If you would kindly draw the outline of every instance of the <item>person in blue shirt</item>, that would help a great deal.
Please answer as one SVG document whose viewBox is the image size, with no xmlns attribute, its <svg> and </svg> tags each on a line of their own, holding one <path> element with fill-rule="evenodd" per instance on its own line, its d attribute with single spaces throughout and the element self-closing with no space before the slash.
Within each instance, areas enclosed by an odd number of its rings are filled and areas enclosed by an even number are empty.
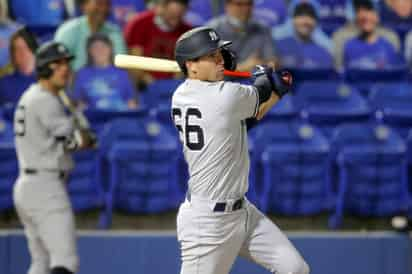
<svg viewBox="0 0 412 274">
<path fill-rule="evenodd" d="M 6 75 L 0 78 L 0 105 L 12 105 L 16 104 L 21 95 L 30 85 L 36 81 L 35 70 L 35 61 L 34 52 L 37 47 L 37 42 L 35 36 L 24 27 L 19 29 L 11 36 L 9 48 L 11 63 L 14 70 L 11 74 Z"/>
<path fill-rule="evenodd" d="M 376 69 L 385 69 L 398 66 L 404 64 L 403 60 L 400 54 L 390 42 L 376 32 L 379 20 L 378 15 L 373 2 L 367 0 L 359 1 L 356 2 L 355 8 L 357 25 L 358 25 L 360 31 L 358 35 L 350 39 L 344 44 L 343 57 L 343 63 L 345 68 Z"/>
<path fill-rule="evenodd" d="M 137 108 L 136 92 L 127 72 L 114 66 L 113 63 L 113 48 L 111 40 L 104 33 L 95 33 L 87 40 L 87 64 L 76 73 L 75 80 L 73 86 L 73 92 L 72 97 L 82 106 L 92 108 L 111 110 L 124 110 Z"/>
<path fill-rule="evenodd" d="M 295 6 L 293 13 L 293 25 L 294 31 L 293 35 L 286 36 L 278 39 L 274 38 L 275 51 L 281 66 L 291 68 L 328 68 L 332 69 L 334 65 L 332 56 L 327 47 L 317 41 L 313 37 L 313 33 L 317 26 L 318 17 L 313 5 L 309 2 L 301 2 Z"/>
</svg>

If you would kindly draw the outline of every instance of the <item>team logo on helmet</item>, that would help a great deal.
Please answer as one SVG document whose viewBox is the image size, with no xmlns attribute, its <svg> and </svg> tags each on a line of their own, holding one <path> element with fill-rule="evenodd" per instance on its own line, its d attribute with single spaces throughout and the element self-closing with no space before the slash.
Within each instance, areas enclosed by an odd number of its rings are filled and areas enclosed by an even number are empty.
<svg viewBox="0 0 412 274">
<path fill-rule="evenodd" d="M 209 31 L 209 35 L 211 40 L 214 41 L 218 40 L 219 39 L 217 33 L 213 31 Z"/>
<path fill-rule="evenodd" d="M 57 49 L 59 53 L 66 53 L 66 50 L 64 46 L 63 45 L 59 45 Z"/>
</svg>

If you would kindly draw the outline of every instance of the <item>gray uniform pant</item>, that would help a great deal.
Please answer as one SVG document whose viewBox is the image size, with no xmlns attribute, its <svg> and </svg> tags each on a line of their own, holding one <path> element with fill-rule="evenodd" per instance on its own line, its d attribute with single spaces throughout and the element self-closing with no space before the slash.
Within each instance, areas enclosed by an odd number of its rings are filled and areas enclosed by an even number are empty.
<svg viewBox="0 0 412 274">
<path fill-rule="evenodd" d="M 181 255 L 182 261 L 181 274 L 228 274 L 237 256 L 240 255 L 264 267 L 273 273 L 282 274 L 309 274 L 309 267 L 302 257 L 292 244 L 276 225 L 265 216 L 252 204 L 245 199 L 243 208 L 232 212 L 213 212 L 213 203 L 192 197 L 190 203 L 186 200 L 180 207 L 177 218 L 177 234 L 181 247 Z"/>
<path fill-rule="evenodd" d="M 20 175 L 15 184 L 13 196 L 17 213 L 24 227 L 24 232 L 26 236 L 31 257 L 31 265 L 28 274 L 45 274 L 50 273 L 50 269 L 57 266 L 61 266 L 66 268 L 73 272 L 78 271 L 78 259 L 76 246 L 75 225 L 73 213 L 66 189 L 64 180 L 60 178 L 58 172 L 41 172 L 36 174 L 24 175 Z"/>
</svg>

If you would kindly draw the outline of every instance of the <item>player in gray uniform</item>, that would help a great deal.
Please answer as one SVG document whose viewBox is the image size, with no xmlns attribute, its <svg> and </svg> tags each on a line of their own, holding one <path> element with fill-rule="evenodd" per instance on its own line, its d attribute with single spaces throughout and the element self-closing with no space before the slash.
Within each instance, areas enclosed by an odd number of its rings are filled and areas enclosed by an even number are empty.
<svg viewBox="0 0 412 274">
<path fill-rule="evenodd" d="M 231 41 L 221 41 L 214 28 L 200 27 L 187 32 L 178 39 L 175 50 L 175 57 L 181 69 L 187 78 L 175 91 L 172 100 L 172 115 L 175 125 L 179 132 L 185 158 L 188 164 L 190 177 L 185 201 L 180 206 L 177 218 L 177 234 L 181 247 L 181 255 L 182 261 L 181 274 L 228 274 L 238 254 L 245 257 L 268 269 L 271 273 L 284 274 L 309 274 L 309 267 L 297 250 L 275 224 L 244 197 L 248 187 L 249 162 L 247 136 L 247 124 L 262 117 L 289 89 L 291 82 L 290 73 L 274 73 L 269 67 L 259 67 L 253 85 L 243 85 L 223 80 L 224 69 L 235 69 L 235 59 L 229 48 Z"/>
<path fill-rule="evenodd" d="M 69 62 L 73 57 L 62 43 L 48 42 L 39 48 L 36 53 L 36 66 L 38 81 L 27 89 L 20 98 L 15 112 L 14 119 L 15 142 L 19 166 L 19 175 L 14 187 L 13 198 L 18 215 L 23 225 L 31 257 L 31 264 L 28 274 L 74 274 L 78 268 L 78 259 L 76 245 L 74 217 L 65 185 L 68 173 L 73 167 L 73 162 L 69 152 L 78 149 L 93 147 L 92 134 L 83 130 L 77 130 L 73 119 L 65 114 L 65 110 L 58 96 L 58 90 L 65 88 L 71 74 Z"/>
</svg>

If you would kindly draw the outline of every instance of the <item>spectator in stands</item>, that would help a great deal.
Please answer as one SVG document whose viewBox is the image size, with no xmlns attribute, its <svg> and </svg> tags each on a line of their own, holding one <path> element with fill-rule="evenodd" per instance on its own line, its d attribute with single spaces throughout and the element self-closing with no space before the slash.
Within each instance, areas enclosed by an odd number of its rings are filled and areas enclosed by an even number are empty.
<svg viewBox="0 0 412 274">
<path fill-rule="evenodd" d="M 382 23 L 385 24 L 387 23 L 391 25 L 406 24 L 410 26 L 412 25 L 412 0 L 382 0 L 378 3 L 380 3 L 380 15 Z"/>
<path fill-rule="evenodd" d="M 353 67 L 365 69 L 381 69 L 388 68 L 403 64 L 402 59 L 400 54 L 392 44 L 385 38 L 380 36 L 375 32 L 379 21 L 378 15 L 374 5 L 370 0 L 360 0 L 354 5 L 356 17 L 356 22 L 359 29 L 359 33 L 358 35 L 347 40 L 343 46 L 343 53 L 344 67 Z"/>
<path fill-rule="evenodd" d="M 87 63 L 86 45 L 88 37 L 97 32 L 106 34 L 112 42 L 113 46 L 114 54 L 125 53 L 126 51 L 124 41 L 121 30 L 114 24 L 109 22 L 108 19 L 110 8 L 111 0 L 80 0 L 80 6 L 84 14 L 84 15 L 67 21 L 58 28 L 55 34 L 55 40 L 64 44 L 76 57 L 72 63 L 72 66 L 75 71 L 79 69 Z"/>
<path fill-rule="evenodd" d="M 333 59 L 327 45 L 314 39 L 313 34 L 317 27 L 318 15 L 315 10 L 315 7 L 309 2 L 300 2 L 295 7 L 293 11 L 293 31 L 286 35 L 277 35 L 276 31 L 272 32 L 276 51 L 277 57 L 281 66 L 291 68 L 333 68 Z"/>
<path fill-rule="evenodd" d="M 14 70 L 12 73 L 0 78 L 0 105 L 9 104 L 15 105 L 21 95 L 30 85 L 36 81 L 35 72 L 35 58 L 34 53 L 37 47 L 37 42 L 33 34 L 25 28 L 20 28 L 11 36 L 9 49 L 12 65 Z"/>
<path fill-rule="evenodd" d="M 116 110 L 121 110 L 134 109 L 138 106 L 135 98 L 136 94 L 132 83 L 127 72 L 114 66 L 113 63 L 113 48 L 111 40 L 105 34 L 99 33 L 95 33 L 87 40 L 87 50 L 88 60 L 87 65 L 79 70 L 76 74 L 73 89 L 73 99 L 83 106 L 93 108 Z"/>
<path fill-rule="evenodd" d="M 124 34 L 130 54 L 146 56 L 159 58 L 174 59 L 174 46 L 179 36 L 191 28 L 191 27 L 183 21 L 188 5 L 188 0 L 158 0 L 152 9 L 146 11 L 138 14 L 127 23 L 124 29 Z M 174 74 L 169 73 L 153 72 L 149 73 L 135 70 L 130 73 L 132 73 L 139 87 L 143 87 L 157 79 L 171 78 Z"/>
<path fill-rule="evenodd" d="M 379 25 L 379 17 L 376 8 L 376 3 L 370 0 L 353 0 L 352 4 L 354 9 L 355 15 L 354 21 L 349 22 L 339 29 L 333 34 L 333 40 L 335 47 L 334 56 L 335 64 L 338 69 L 342 69 L 344 64 L 343 60 L 344 56 L 344 48 L 348 40 L 355 38 L 365 38 L 364 35 L 368 33 L 367 37 L 380 41 L 384 40 L 389 43 L 396 52 L 399 52 L 400 48 L 400 41 L 398 35 L 393 31 Z"/>
<path fill-rule="evenodd" d="M 0 76 L 12 72 L 13 68 L 10 62 L 9 49 L 9 42 L 12 35 L 18 30 L 19 26 L 18 24 L 10 20 L 7 13 L 7 8 L 4 1 L 0 1 Z"/>
<path fill-rule="evenodd" d="M 238 64 L 237 69 L 240 70 L 249 71 L 259 64 L 275 63 L 275 56 L 273 48 L 272 40 L 269 28 L 256 21 L 252 17 L 254 1 L 252 0 L 225 0 L 225 14 L 211 20 L 208 25 L 215 29 L 223 40 L 228 40 L 233 41 L 231 48 L 236 54 L 238 59 Z"/>
</svg>

